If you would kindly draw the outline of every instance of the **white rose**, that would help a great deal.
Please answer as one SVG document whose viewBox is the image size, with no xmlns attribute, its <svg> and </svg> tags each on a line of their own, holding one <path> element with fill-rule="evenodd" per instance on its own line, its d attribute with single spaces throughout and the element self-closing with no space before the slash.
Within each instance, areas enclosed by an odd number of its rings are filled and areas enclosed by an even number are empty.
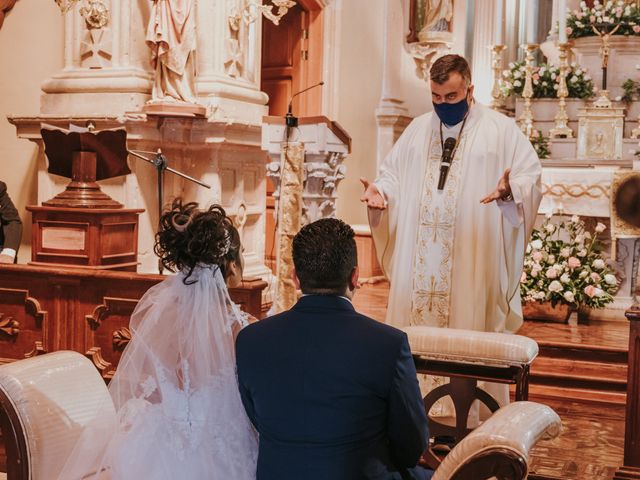
<svg viewBox="0 0 640 480">
<path fill-rule="evenodd" d="M 591 239 L 592 237 L 591 233 L 587 231 L 588 232 L 584 232 L 584 235 L 585 239 Z"/>
<path fill-rule="evenodd" d="M 551 282 L 548 288 L 550 291 L 555 292 L 559 292 L 563 290 L 563 286 L 562 285 L 559 281 L 555 280 Z"/>
<path fill-rule="evenodd" d="M 556 278 L 558 274 L 557 270 L 556 270 L 553 268 L 548 268 L 545 274 L 547 278 L 552 279 Z"/>
<path fill-rule="evenodd" d="M 565 273 L 560 277 L 560 281 L 563 283 L 569 283 L 570 281 L 570 276 L 566 273 Z"/>
<path fill-rule="evenodd" d="M 561 250 L 560 255 L 561 257 L 568 258 L 570 255 L 571 250 L 569 247 L 565 247 Z"/>
<path fill-rule="evenodd" d="M 574 223 L 578 223 L 580 221 L 580 217 L 576 215 L 573 215 L 571 218 L 571 222 Z"/>
<path fill-rule="evenodd" d="M 603 289 L 599 288 L 596 287 L 594 291 L 595 296 L 598 297 L 605 295 Z"/>
<path fill-rule="evenodd" d="M 553 233 L 555 230 L 555 226 L 552 224 L 548 224 L 547 226 L 546 224 L 545 230 L 549 233 Z"/>
<path fill-rule="evenodd" d="M 612 274 L 605 274 L 604 279 L 607 284 L 611 285 L 615 285 L 617 282 L 617 281 L 616 277 Z"/>
<path fill-rule="evenodd" d="M 513 83 L 514 86 L 517 87 L 521 86 L 522 84 L 519 80 L 515 80 Z"/>
<path fill-rule="evenodd" d="M 568 302 L 572 303 L 575 300 L 573 292 L 569 291 L 565 291 L 563 295 L 564 299 Z"/>
<path fill-rule="evenodd" d="M 587 271 L 583 271 L 579 274 L 579 278 L 585 278 L 588 274 L 588 272 Z"/>
<path fill-rule="evenodd" d="M 595 259 L 592 263 L 592 267 L 597 269 L 601 269 L 605 267 L 605 262 L 601 259 Z"/>
<path fill-rule="evenodd" d="M 584 235 L 582 234 L 577 234 L 575 238 L 575 242 L 580 244 L 583 243 L 584 243 Z"/>
<path fill-rule="evenodd" d="M 585 257 L 587 254 L 587 250 L 585 249 L 580 250 L 577 254 L 577 256 L 581 257 Z"/>
<path fill-rule="evenodd" d="M 595 228 L 595 231 L 598 233 L 603 233 L 606 228 L 607 227 L 603 224 L 599 222 L 598 222 Z"/>
<path fill-rule="evenodd" d="M 534 249 L 541 249 L 543 245 L 542 241 L 539 239 L 537 239 L 531 242 L 531 247 Z"/>
<path fill-rule="evenodd" d="M 537 292 L 535 295 L 536 298 L 541 300 L 545 298 L 545 293 L 543 292 Z"/>
<path fill-rule="evenodd" d="M 555 263 L 555 259 L 556 260 L 554 255 L 549 255 L 547 258 L 548 263 L 553 264 Z M 558 267 L 557 265 L 553 265 L 553 268 L 557 268 Z"/>
</svg>

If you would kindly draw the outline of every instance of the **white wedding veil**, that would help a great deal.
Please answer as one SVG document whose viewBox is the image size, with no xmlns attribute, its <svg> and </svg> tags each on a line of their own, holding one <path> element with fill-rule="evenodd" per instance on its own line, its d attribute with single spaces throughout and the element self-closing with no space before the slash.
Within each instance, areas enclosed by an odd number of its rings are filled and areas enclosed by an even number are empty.
<svg viewBox="0 0 640 480">
<path fill-rule="evenodd" d="M 113 405 L 105 405 L 100 415 L 85 428 L 60 477 L 66 480 L 85 478 L 138 479 L 223 479 L 234 480 L 255 479 L 257 452 L 257 437 L 245 413 L 238 390 L 235 364 L 234 331 L 243 325 L 245 318 L 230 298 L 219 266 L 198 264 L 191 273 L 186 269 L 169 277 L 149 290 L 140 301 L 131 317 L 130 326 L 132 340 L 125 350 L 109 387 Z"/>
</svg>

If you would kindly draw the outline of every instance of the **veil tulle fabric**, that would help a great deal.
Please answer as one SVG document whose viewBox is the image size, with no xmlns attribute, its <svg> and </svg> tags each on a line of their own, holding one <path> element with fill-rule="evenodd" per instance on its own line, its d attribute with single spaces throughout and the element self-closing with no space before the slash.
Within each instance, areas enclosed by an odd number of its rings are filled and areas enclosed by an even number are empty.
<svg viewBox="0 0 640 480">
<path fill-rule="evenodd" d="M 132 340 L 125 350 L 109 388 L 115 409 L 107 404 L 98 419 L 87 426 L 65 466 L 60 478 L 67 480 L 85 478 L 138 479 L 255 479 L 257 452 L 257 437 L 245 413 L 237 387 L 233 331 L 247 324 L 243 314 L 230 298 L 218 266 L 197 266 L 185 284 L 186 272 L 181 272 L 153 287 L 143 296 L 131 317 L 130 325 Z"/>
</svg>

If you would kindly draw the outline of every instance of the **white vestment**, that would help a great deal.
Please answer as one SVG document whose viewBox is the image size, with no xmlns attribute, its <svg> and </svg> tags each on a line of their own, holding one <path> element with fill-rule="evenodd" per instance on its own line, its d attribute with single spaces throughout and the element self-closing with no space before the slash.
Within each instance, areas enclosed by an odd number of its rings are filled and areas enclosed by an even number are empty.
<svg viewBox="0 0 640 480">
<path fill-rule="evenodd" d="M 441 153 L 440 120 L 432 111 L 413 120 L 383 162 L 375 183 L 387 201 L 389 207 L 381 212 L 370 209 L 370 223 L 380 262 L 391 283 L 386 322 L 397 327 L 416 324 L 497 332 L 516 331 L 523 322 L 519 286 L 525 247 L 532 230 L 541 196 L 540 182 L 541 166 L 534 149 L 513 120 L 482 105 L 474 104 L 471 108 L 443 190 L 437 190 Z M 481 204 L 480 200 L 495 190 L 506 168 L 511 168 L 509 180 L 514 201 Z"/>
</svg>

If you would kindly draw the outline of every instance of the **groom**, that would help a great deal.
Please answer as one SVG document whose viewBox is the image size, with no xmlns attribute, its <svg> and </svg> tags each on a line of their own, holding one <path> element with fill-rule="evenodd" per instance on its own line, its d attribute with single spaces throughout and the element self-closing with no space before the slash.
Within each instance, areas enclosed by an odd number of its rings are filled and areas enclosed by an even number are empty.
<svg viewBox="0 0 640 480">
<path fill-rule="evenodd" d="M 297 277 L 303 296 L 292 309 L 249 326 L 241 331 L 236 342 L 239 388 L 247 414 L 260 435 L 257 480 L 290 480 L 429 479 L 431 472 L 415 466 L 427 445 L 428 433 L 426 416 L 406 335 L 402 332 L 357 313 L 351 303 L 358 279 L 357 254 L 353 229 L 338 219 L 323 219 L 303 227 L 293 240 L 293 259 Z"/>
</svg>

